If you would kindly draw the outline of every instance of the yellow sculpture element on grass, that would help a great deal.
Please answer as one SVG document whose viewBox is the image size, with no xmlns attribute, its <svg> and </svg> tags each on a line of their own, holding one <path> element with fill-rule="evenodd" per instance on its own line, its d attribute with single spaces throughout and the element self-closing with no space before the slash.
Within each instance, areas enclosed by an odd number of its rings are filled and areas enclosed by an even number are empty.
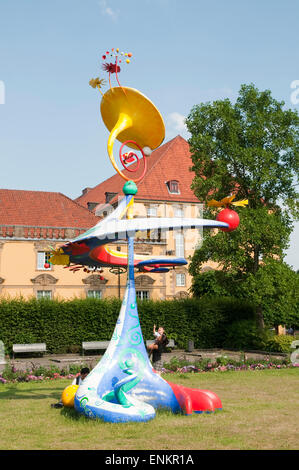
<svg viewBox="0 0 299 470">
<path fill-rule="evenodd" d="M 69 385 L 64 389 L 62 393 L 61 400 L 64 406 L 67 407 L 74 407 L 74 401 L 75 395 L 79 387 L 78 385 Z"/>
</svg>

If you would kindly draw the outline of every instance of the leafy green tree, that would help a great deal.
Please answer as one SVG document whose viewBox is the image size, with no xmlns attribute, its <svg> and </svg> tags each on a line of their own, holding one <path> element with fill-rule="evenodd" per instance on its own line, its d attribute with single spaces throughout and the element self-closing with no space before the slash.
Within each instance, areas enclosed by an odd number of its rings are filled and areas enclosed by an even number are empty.
<svg viewBox="0 0 299 470">
<path fill-rule="evenodd" d="M 242 85 L 235 105 L 226 99 L 194 106 L 186 121 L 191 137 L 189 141 L 195 175 L 192 188 L 200 201 L 219 200 L 231 194 L 237 194 L 236 200 L 248 198 L 248 207 L 235 209 L 240 215 L 240 226 L 233 232 L 206 232 L 202 247 L 194 253 L 189 272 L 194 276 L 199 275 L 203 264 L 209 260 L 213 260 L 219 264 L 220 269 L 229 276 L 231 292 L 246 295 L 255 300 L 259 325 L 264 324 L 263 311 L 265 305 L 266 291 L 263 297 L 262 287 L 257 296 L 255 287 L 259 278 L 264 283 L 274 265 L 268 264 L 274 258 L 283 262 L 284 253 L 289 245 L 289 238 L 293 228 L 293 220 L 298 217 L 299 209 L 295 181 L 298 176 L 299 160 L 299 117 L 296 111 L 282 109 L 286 103 L 276 101 L 269 90 L 260 91 L 253 85 Z M 214 218 L 217 210 L 206 207 L 204 216 Z M 270 267 L 260 271 L 265 264 Z M 275 281 L 277 287 L 279 283 L 279 276 Z"/>
<path fill-rule="evenodd" d="M 297 326 L 299 323 L 299 275 L 285 263 L 279 260 L 272 259 L 269 257 L 264 264 L 262 264 L 256 274 L 249 273 L 245 278 L 242 286 L 243 290 L 241 294 L 246 295 L 246 298 L 255 304 L 262 306 L 264 317 L 268 324 L 276 326 L 280 324 L 285 324 L 289 326 Z"/>
<path fill-rule="evenodd" d="M 203 297 L 216 297 L 231 296 L 230 291 L 227 287 L 227 282 L 229 282 L 229 277 L 222 271 L 215 270 L 211 269 L 211 270 L 203 272 L 193 278 L 191 289 L 192 294 L 196 297 L 202 298 Z"/>
</svg>

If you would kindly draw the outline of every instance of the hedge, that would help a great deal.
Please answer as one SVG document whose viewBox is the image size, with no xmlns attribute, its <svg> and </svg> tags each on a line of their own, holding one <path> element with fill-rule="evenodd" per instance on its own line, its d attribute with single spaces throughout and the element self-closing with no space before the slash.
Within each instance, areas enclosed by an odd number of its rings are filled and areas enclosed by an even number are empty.
<svg viewBox="0 0 299 470">
<path fill-rule="evenodd" d="M 48 352 L 55 353 L 79 352 L 82 341 L 107 340 L 111 338 L 119 313 L 121 302 L 118 298 L 102 299 L 77 299 L 65 301 L 52 300 L 20 299 L 0 300 L 0 339 L 4 343 L 7 353 L 12 354 L 12 344 L 42 342 L 46 343 Z M 230 324 L 237 320 L 254 318 L 254 308 L 250 305 L 232 298 L 210 299 L 200 299 L 190 298 L 189 299 L 162 301 L 138 301 L 138 311 L 144 340 L 152 339 L 153 324 L 164 326 L 169 338 L 174 339 L 179 348 L 185 348 L 189 340 L 193 340 L 196 348 L 212 348 L 223 347 L 226 341 L 226 333 Z"/>
</svg>

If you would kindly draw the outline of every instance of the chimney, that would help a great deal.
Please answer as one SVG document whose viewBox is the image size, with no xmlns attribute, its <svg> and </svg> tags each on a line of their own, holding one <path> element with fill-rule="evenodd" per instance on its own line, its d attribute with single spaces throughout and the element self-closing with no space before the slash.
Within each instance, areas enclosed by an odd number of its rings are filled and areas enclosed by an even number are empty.
<svg viewBox="0 0 299 470">
<path fill-rule="evenodd" d="M 88 193 L 92 188 L 86 187 L 88 188 L 83 189 L 82 191 L 82 195 L 84 195 Z"/>
</svg>

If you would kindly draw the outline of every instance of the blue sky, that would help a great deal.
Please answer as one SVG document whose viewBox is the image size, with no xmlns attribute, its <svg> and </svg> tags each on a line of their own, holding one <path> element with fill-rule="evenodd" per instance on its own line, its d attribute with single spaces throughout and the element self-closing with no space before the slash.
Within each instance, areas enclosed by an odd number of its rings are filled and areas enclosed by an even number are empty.
<svg viewBox="0 0 299 470">
<path fill-rule="evenodd" d="M 101 55 L 112 47 L 134 53 L 130 65 L 124 64 L 119 78 L 122 84 L 139 89 L 155 103 L 164 118 L 166 126 L 166 141 L 178 134 L 188 138 L 184 125 L 184 119 L 196 103 L 228 97 L 234 102 L 242 83 L 254 83 L 260 90 L 269 88 L 276 99 L 285 101 L 287 108 L 299 109 L 299 103 L 291 101 L 291 83 L 299 79 L 299 61 L 298 32 L 299 2 L 294 0 L 149 0 L 0 0 L 0 135 L 1 187 L 9 189 L 44 190 L 61 192 L 72 198 L 79 196 L 83 188 L 93 186 L 115 173 L 106 154 L 108 132 L 100 118 L 100 94 L 88 85 L 90 79 L 105 74 L 101 70 Z M 299 270 L 299 251 L 296 245 L 299 237 L 298 223 L 293 233 L 286 261 Z"/>
</svg>

